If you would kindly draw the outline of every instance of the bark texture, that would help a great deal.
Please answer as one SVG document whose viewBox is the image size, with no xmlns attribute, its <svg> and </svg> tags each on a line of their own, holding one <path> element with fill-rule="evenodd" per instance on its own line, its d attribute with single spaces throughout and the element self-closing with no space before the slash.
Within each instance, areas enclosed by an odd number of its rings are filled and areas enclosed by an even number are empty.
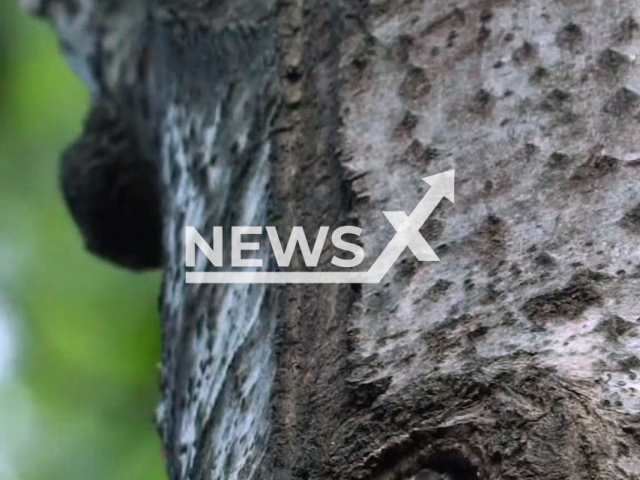
<svg viewBox="0 0 640 480">
<path fill-rule="evenodd" d="M 56 1 L 24 3 L 53 20 L 75 62 L 100 96 L 108 93 L 122 99 L 162 165 L 165 198 L 162 393 L 158 414 L 171 479 L 427 479 L 435 472 L 451 479 L 640 479 L 640 193 L 640 89 L 638 0 L 589 1 L 489 0 L 451 2 L 440 0 L 281 0 L 112 2 Z M 422 264 L 407 250 L 379 285 L 186 285 L 184 279 L 184 226 L 210 233 L 213 225 L 275 225 L 284 232 L 297 224 L 314 233 L 321 226 L 360 225 L 367 269 L 395 233 L 381 211 L 412 210 L 429 188 L 420 178 L 452 169 L 456 171 L 456 204 L 444 200 L 421 230 L 442 261 Z M 334 251 L 327 247 L 319 267 L 328 270 Z M 201 255 L 196 270 L 212 268 Z"/>
</svg>

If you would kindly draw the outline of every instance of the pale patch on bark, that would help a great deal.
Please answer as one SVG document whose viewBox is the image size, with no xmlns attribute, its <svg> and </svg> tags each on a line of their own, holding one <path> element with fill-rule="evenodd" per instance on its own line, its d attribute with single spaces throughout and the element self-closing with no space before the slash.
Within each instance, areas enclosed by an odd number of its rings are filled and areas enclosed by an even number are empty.
<svg viewBox="0 0 640 480">
<path fill-rule="evenodd" d="M 636 155 L 639 138 L 635 103 L 620 93 L 622 88 L 636 93 L 640 69 L 634 60 L 639 46 L 637 39 L 619 48 L 614 40 L 619 23 L 637 10 L 636 2 L 616 2 L 615 15 L 610 6 L 575 8 L 580 2 L 566 4 L 531 1 L 525 5 L 506 1 L 466 3 L 449 12 L 423 6 L 437 15 L 420 15 L 412 1 L 394 9 L 389 2 L 376 2 L 368 27 L 343 45 L 342 68 L 350 73 L 342 107 L 347 167 L 355 191 L 363 200 L 357 211 L 364 229 L 362 237 L 369 259 L 374 258 L 394 233 L 381 214 L 382 209 L 411 211 L 425 192 L 419 178 L 456 168 L 456 205 L 444 201 L 422 230 L 442 259 L 440 263 L 419 264 L 408 251 L 380 285 L 363 286 L 362 299 L 352 319 L 357 348 L 354 354 L 364 365 L 358 375 L 360 383 L 392 379 L 377 401 L 380 406 L 415 382 L 473 371 L 488 378 L 516 369 L 513 354 L 527 356 L 526 364 L 546 369 L 583 391 L 591 407 L 622 422 L 640 411 L 639 348 L 640 237 L 622 221 L 638 203 L 636 170 L 627 165 Z M 622 455 L 616 462 L 627 474 L 640 469 L 640 460 Z M 621 51 L 620 57 L 607 52 L 607 48 Z"/>
</svg>

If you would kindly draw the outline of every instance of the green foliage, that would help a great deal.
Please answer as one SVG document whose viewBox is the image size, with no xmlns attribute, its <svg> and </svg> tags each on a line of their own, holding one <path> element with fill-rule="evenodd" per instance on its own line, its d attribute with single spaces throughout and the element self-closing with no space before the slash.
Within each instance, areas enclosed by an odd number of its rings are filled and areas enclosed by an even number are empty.
<svg viewBox="0 0 640 480">
<path fill-rule="evenodd" d="M 160 446 L 152 421 L 156 400 L 160 335 L 157 305 L 159 274 L 134 274 L 113 267 L 87 254 L 58 193 L 57 167 L 60 152 L 79 132 L 87 106 L 87 92 L 61 56 L 51 28 L 19 11 L 15 0 L 0 0 L 0 303 L 11 315 L 0 313 L 0 321 L 12 322 L 17 335 L 15 373 L 8 379 L 0 377 L 0 479 L 156 480 L 165 478 Z"/>
</svg>

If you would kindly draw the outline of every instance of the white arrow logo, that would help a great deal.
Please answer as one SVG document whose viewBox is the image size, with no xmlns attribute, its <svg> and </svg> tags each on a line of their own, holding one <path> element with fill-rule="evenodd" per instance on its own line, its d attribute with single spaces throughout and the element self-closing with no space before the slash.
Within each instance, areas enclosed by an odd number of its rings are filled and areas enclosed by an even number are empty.
<svg viewBox="0 0 640 480">
<path fill-rule="evenodd" d="M 379 283 L 396 261 L 405 248 L 409 248 L 419 261 L 439 261 L 438 257 L 420 233 L 419 230 L 444 197 L 454 203 L 454 169 L 422 179 L 431 187 L 408 217 L 403 211 L 382 212 L 396 230 L 396 234 L 368 271 L 364 272 L 267 272 L 263 271 L 223 272 L 186 272 L 186 283 Z"/>
</svg>

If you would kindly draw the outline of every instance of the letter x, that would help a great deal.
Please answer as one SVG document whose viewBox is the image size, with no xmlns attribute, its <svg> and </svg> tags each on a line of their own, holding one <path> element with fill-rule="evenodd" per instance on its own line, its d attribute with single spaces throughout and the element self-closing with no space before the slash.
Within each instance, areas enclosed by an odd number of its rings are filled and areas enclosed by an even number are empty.
<svg viewBox="0 0 640 480">
<path fill-rule="evenodd" d="M 385 211 L 384 214 L 397 232 L 396 237 L 405 247 L 408 247 L 419 261 L 439 261 L 438 257 L 419 231 L 423 223 L 412 222 L 411 216 L 407 216 L 403 211 Z M 419 221 L 420 219 L 414 219 Z"/>
</svg>

